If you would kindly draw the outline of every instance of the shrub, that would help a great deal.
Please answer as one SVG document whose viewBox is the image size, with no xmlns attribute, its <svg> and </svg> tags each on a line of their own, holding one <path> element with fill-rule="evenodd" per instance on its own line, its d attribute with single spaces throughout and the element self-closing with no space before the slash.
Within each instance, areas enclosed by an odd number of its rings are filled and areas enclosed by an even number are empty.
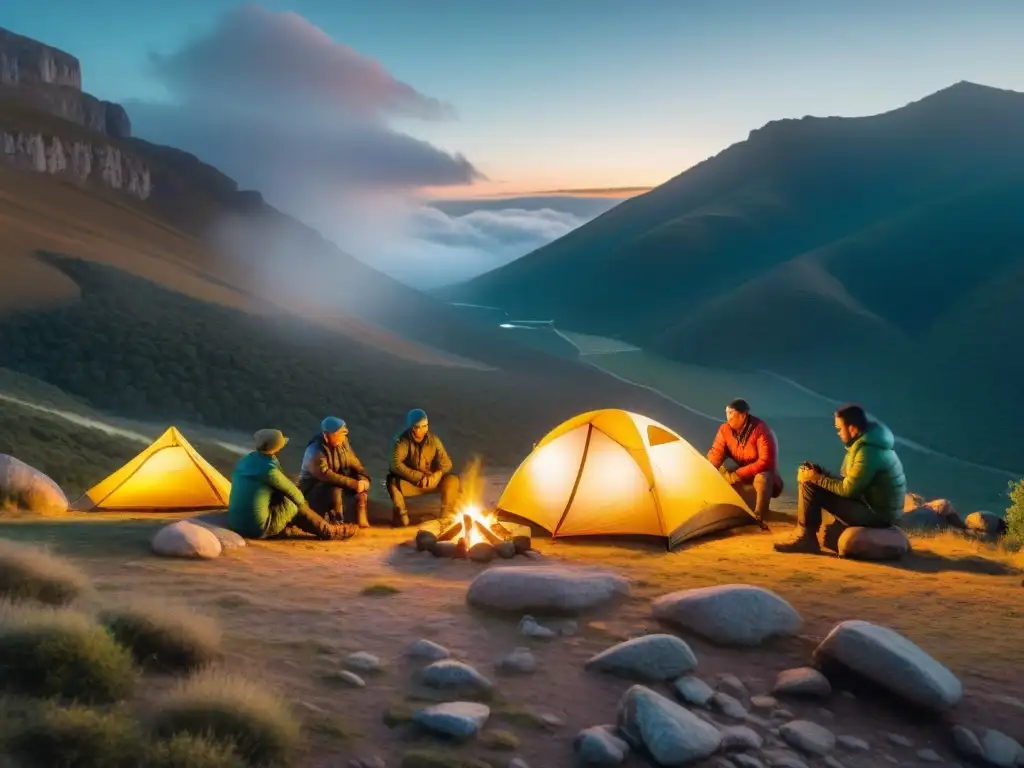
<svg viewBox="0 0 1024 768">
<path fill-rule="evenodd" d="M 151 744 L 142 764 L 143 768 L 246 768 L 246 763 L 235 751 L 231 745 L 217 741 L 210 737 L 181 733 L 164 740 L 159 740 Z"/>
<path fill-rule="evenodd" d="M 184 681 L 158 704 L 153 716 L 153 729 L 158 736 L 167 737 L 182 733 L 215 738 L 233 746 L 237 754 L 253 765 L 272 765 L 284 762 L 297 745 L 300 733 L 299 724 L 284 702 L 264 689 L 246 680 L 210 670 Z"/>
<path fill-rule="evenodd" d="M 1010 504 L 1006 511 L 1006 520 L 1009 538 L 1020 543 L 1024 543 L 1024 479 L 1011 484 L 1009 492 Z"/>
<path fill-rule="evenodd" d="M 128 605 L 104 610 L 100 615 L 100 620 L 118 642 L 129 649 L 137 662 L 148 668 L 166 671 L 189 671 L 214 661 L 220 655 L 221 630 L 214 620 L 182 607 L 159 605 L 155 603 L 138 601 Z"/>
<path fill-rule="evenodd" d="M 112 637 L 89 617 L 72 611 L 47 608 L 35 609 L 9 605 L 0 610 L 0 667 L 5 672 L 0 678 L 0 686 L 6 693 L 41 698 L 55 697 L 79 700 L 86 703 L 103 703 L 117 701 L 130 695 L 136 680 L 136 669 L 129 652 L 116 643 Z"/>
<path fill-rule="evenodd" d="M 30 546 L 17 544 L 8 540 L 0 540 L 0 596 L 13 600 L 33 600 L 51 605 L 66 605 L 90 590 L 91 586 L 89 578 L 73 564 L 42 549 Z"/>
<path fill-rule="evenodd" d="M 132 768 L 138 765 L 143 743 L 138 725 L 132 716 L 123 710 L 99 711 L 76 705 L 64 708 L 49 702 L 38 708 L 8 739 L 8 750 L 22 765 L 33 768 Z"/>
</svg>

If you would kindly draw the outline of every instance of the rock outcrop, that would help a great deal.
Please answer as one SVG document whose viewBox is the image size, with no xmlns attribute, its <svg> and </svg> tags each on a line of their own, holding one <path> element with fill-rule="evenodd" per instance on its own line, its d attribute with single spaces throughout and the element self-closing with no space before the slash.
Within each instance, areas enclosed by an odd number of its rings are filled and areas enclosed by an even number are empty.
<svg viewBox="0 0 1024 768">
<path fill-rule="evenodd" d="M 82 84 L 80 63 L 77 58 L 65 52 L 0 27 L 0 84 L 44 84 L 70 87 L 81 91 Z"/>
<path fill-rule="evenodd" d="M 38 132 L 25 132 L 0 129 L 0 162 L 19 169 L 68 176 L 81 183 L 92 182 L 131 194 L 143 200 L 148 198 L 152 191 L 150 169 L 141 159 L 111 144 L 96 143 L 67 139 Z"/>
</svg>

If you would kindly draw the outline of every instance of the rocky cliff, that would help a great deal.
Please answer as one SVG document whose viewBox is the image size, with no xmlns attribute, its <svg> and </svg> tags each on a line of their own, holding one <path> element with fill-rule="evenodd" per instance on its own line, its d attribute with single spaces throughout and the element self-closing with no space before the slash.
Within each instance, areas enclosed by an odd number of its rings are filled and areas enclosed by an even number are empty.
<svg viewBox="0 0 1024 768">
<path fill-rule="evenodd" d="M 96 143 L 41 133 L 17 131 L 0 128 L 0 162 L 20 169 L 66 176 L 80 183 L 96 183 L 131 194 L 143 200 L 148 198 L 153 190 L 149 166 L 137 156 L 109 143 Z"/>
<path fill-rule="evenodd" d="M 0 87 L 6 93 L 0 95 L 5 98 L 15 94 L 18 100 L 33 108 L 117 138 L 128 138 L 131 134 L 131 126 L 127 113 L 120 105 L 98 99 L 82 90 L 81 68 L 77 57 L 0 27 Z"/>
</svg>

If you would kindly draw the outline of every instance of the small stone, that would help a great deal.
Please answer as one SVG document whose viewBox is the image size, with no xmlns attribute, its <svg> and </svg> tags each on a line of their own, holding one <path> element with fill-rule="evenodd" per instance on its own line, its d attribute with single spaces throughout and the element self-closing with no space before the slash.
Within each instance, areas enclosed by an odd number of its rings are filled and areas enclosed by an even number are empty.
<svg viewBox="0 0 1024 768">
<path fill-rule="evenodd" d="M 942 758 L 934 750 L 925 748 L 926 749 L 921 749 L 916 752 L 916 756 L 921 760 L 925 762 L 929 762 L 938 763 L 942 762 Z"/>
<path fill-rule="evenodd" d="M 517 554 L 525 554 L 531 550 L 532 542 L 530 536 L 515 536 L 511 541 Z"/>
<path fill-rule="evenodd" d="M 695 676 L 690 675 L 678 678 L 675 682 L 674 686 L 676 693 L 681 700 L 689 704 L 700 707 L 707 707 L 714 693 L 713 689 L 709 685 L 699 678 Z"/>
<path fill-rule="evenodd" d="M 498 556 L 503 559 L 511 559 L 515 557 L 516 553 L 515 547 L 513 543 L 509 541 L 504 541 L 495 547 L 495 551 Z"/>
<path fill-rule="evenodd" d="M 359 676 L 352 672 L 347 670 L 340 670 L 332 672 L 325 676 L 325 680 L 332 682 L 337 682 L 348 687 L 355 688 L 365 688 L 367 683 Z"/>
<path fill-rule="evenodd" d="M 576 737 L 573 744 L 578 760 L 585 765 L 604 766 L 613 766 L 621 764 L 629 751 L 629 745 L 615 734 L 612 730 L 604 726 L 597 726 L 581 730 Z"/>
<path fill-rule="evenodd" d="M 458 546 L 456 542 L 448 541 L 437 541 L 427 550 L 436 557 L 449 559 L 455 558 Z"/>
<path fill-rule="evenodd" d="M 363 672 L 374 673 L 382 671 L 382 663 L 378 657 L 367 652 L 359 651 L 348 655 L 343 663 L 346 668 Z"/>
<path fill-rule="evenodd" d="M 564 719 L 556 715 L 549 713 L 540 714 L 540 721 L 549 728 L 553 730 L 561 727 L 566 724 Z"/>
<path fill-rule="evenodd" d="M 808 768 L 806 763 L 799 757 L 790 751 L 782 749 L 772 749 L 762 752 L 762 756 L 767 760 L 772 768 Z"/>
<path fill-rule="evenodd" d="M 665 681 L 675 679 L 697 667 L 697 659 L 690 647 L 681 639 L 673 635 L 657 633 L 637 637 L 618 644 L 594 656 L 585 663 L 585 668 L 650 681 Z"/>
<path fill-rule="evenodd" d="M 902 735 L 894 733 L 886 733 L 886 739 L 891 743 L 895 745 L 907 748 L 910 748 L 914 746 L 913 741 Z"/>
<path fill-rule="evenodd" d="M 461 740 L 470 739 L 486 723 L 490 715 L 490 709 L 486 705 L 474 702 L 446 702 L 417 710 L 413 717 L 414 722 L 433 733 Z"/>
<path fill-rule="evenodd" d="M 1014 739 L 999 731 L 985 728 L 982 733 L 980 741 L 984 756 L 984 760 L 991 765 L 1001 768 L 1011 768 L 1024 764 L 1024 748 Z"/>
<path fill-rule="evenodd" d="M 354 759 L 349 761 L 350 768 L 387 768 L 387 765 L 384 759 L 378 756 L 373 756 L 373 757 L 358 759 Z"/>
<path fill-rule="evenodd" d="M 469 559 L 475 562 L 485 563 L 493 560 L 496 555 L 495 546 L 487 542 L 478 542 L 468 549 L 467 555 Z"/>
<path fill-rule="evenodd" d="M 826 755 L 823 760 L 824 764 L 830 768 L 845 768 L 844 764 L 832 755 Z"/>
<path fill-rule="evenodd" d="M 556 636 L 555 632 L 549 628 L 540 625 L 532 616 L 526 615 L 521 620 L 518 627 L 520 631 L 524 636 L 542 639 L 550 639 Z"/>
<path fill-rule="evenodd" d="M 780 735 L 790 745 L 809 755 L 825 755 L 835 747 L 835 736 L 827 729 L 815 723 L 804 720 L 795 720 L 784 724 L 780 728 Z"/>
<path fill-rule="evenodd" d="M 575 635 L 578 631 L 578 623 L 574 620 L 568 620 L 563 622 L 559 630 L 558 629 L 559 634 L 566 637 Z"/>
<path fill-rule="evenodd" d="M 777 676 L 772 693 L 777 696 L 806 697 L 827 698 L 831 693 L 831 686 L 827 678 L 819 671 L 810 667 L 802 667 L 781 671 Z"/>
<path fill-rule="evenodd" d="M 820 719 L 828 721 L 832 721 L 836 718 L 834 714 L 831 710 L 822 707 L 816 709 L 816 713 Z"/>
<path fill-rule="evenodd" d="M 524 647 L 518 647 L 497 662 L 497 667 L 501 672 L 525 674 L 534 672 L 537 669 L 538 663 L 536 658 L 528 648 Z"/>
<path fill-rule="evenodd" d="M 407 657 L 435 661 L 446 658 L 451 656 L 450 652 L 442 646 L 434 642 L 427 639 L 419 639 L 410 645 L 406 651 Z"/>
<path fill-rule="evenodd" d="M 749 698 L 749 693 L 744 683 L 735 675 L 726 673 L 728 674 L 719 675 L 716 682 L 716 690 L 729 695 L 741 702 L 746 702 Z"/>
<path fill-rule="evenodd" d="M 851 751 L 870 751 L 870 745 L 864 739 L 849 735 L 838 735 L 836 738 L 837 745 L 846 750 Z"/>
<path fill-rule="evenodd" d="M 745 719 L 748 713 L 742 703 L 733 697 L 725 693 L 717 692 L 713 694 L 711 701 L 713 705 L 720 711 L 727 716 L 736 719 Z"/>
<path fill-rule="evenodd" d="M 755 725 L 767 731 L 773 729 L 773 723 L 766 719 L 758 715 L 749 712 L 744 719 L 745 722 L 749 724 Z"/>
<path fill-rule="evenodd" d="M 765 768 L 765 764 L 760 760 L 754 756 L 743 754 L 739 754 L 731 756 L 731 762 L 739 768 Z"/>
<path fill-rule="evenodd" d="M 772 711 L 771 715 L 772 719 L 783 720 L 790 720 L 794 718 L 794 714 L 790 710 L 783 708 L 779 708 Z"/>
<path fill-rule="evenodd" d="M 970 760 L 981 760 L 984 756 L 984 750 L 979 739 L 972 731 L 961 725 L 955 725 L 952 730 L 952 738 L 955 751 L 962 756 Z"/>
<path fill-rule="evenodd" d="M 478 693 L 489 694 L 493 691 L 494 684 L 470 665 L 450 659 L 444 659 L 432 663 L 422 670 L 419 678 L 423 685 L 437 689 L 445 689 L 470 690 Z"/>
<path fill-rule="evenodd" d="M 518 757 L 514 757 L 508 764 L 508 768 L 530 768 L 529 764 L 523 759 Z"/>
<path fill-rule="evenodd" d="M 415 542 L 417 550 L 422 551 L 429 551 L 437 541 L 437 537 L 433 532 L 426 530 L 419 530 L 415 537 Z"/>
<path fill-rule="evenodd" d="M 721 729 L 722 737 L 722 750 L 727 751 L 759 750 L 763 745 L 763 738 L 747 725 L 726 726 Z"/>
<path fill-rule="evenodd" d="M 755 695 L 750 698 L 750 702 L 753 707 L 759 709 L 772 709 L 777 706 L 778 702 L 774 697 L 765 695 Z"/>
</svg>

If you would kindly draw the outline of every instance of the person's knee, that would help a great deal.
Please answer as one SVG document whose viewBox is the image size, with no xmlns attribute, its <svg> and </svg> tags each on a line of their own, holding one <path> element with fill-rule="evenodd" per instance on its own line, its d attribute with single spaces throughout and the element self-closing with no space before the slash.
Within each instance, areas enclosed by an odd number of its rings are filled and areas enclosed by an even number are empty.
<svg viewBox="0 0 1024 768">
<path fill-rule="evenodd" d="M 460 482 L 458 476 L 454 474 L 443 475 L 439 483 L 439 487 L 442 492 L 451 493 L 455 492 L 458 490 Z"/>
<path fill-rule="evenodd" d="M 773 478 L 770 472 L 763 472 L 754 476 L 752 483 L 754 488 L 759 492 L 763 492 L 773 486 Z"/>
</svg>

